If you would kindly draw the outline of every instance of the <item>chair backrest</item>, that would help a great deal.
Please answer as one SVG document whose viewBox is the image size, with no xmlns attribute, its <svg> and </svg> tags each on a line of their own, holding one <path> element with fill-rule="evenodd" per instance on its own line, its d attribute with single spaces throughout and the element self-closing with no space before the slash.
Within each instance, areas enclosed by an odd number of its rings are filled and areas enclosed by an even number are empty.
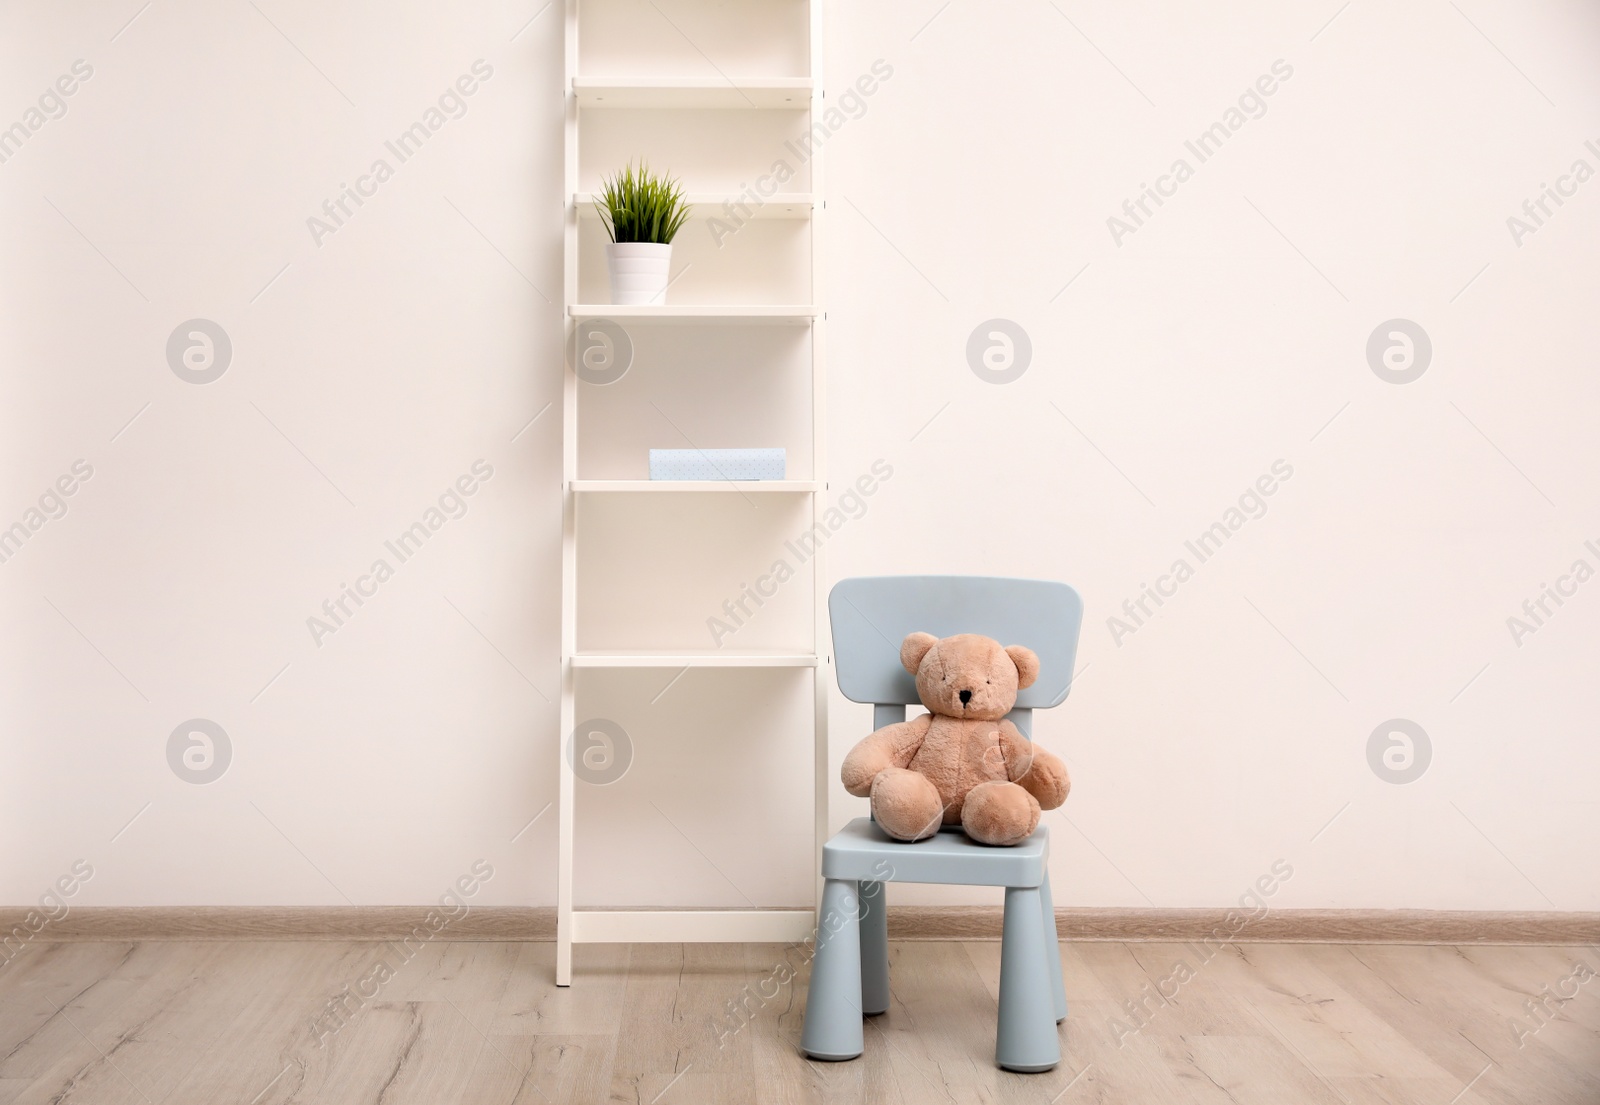
<svg viewBox="0 0 1600 1105">
<path fill-rule="evenodd" d="M 1064 583 L 1039 580 L 973 576 L 854 577 L 840 581 L 830 592 L 829 603 L 837 678 L 846 699 L 875 705 L 874 728 L 905 719 L 905 706 L 919 703 L 914 677 L 900 663 L 900 643 L 909 632 L 922 631 L 941 637 L 974 632 L 997 639 L 1002 645 L 1023 644 L 1038 654 L 1041 669 L 1035 684 L 1019 692 L 1016 707 L 1009 716 L 1024 734 L 1031 737 L 1031 711 L 1060 705 L 1070 689 L 1083 609 L 1079 593 Z"/>
</svg>

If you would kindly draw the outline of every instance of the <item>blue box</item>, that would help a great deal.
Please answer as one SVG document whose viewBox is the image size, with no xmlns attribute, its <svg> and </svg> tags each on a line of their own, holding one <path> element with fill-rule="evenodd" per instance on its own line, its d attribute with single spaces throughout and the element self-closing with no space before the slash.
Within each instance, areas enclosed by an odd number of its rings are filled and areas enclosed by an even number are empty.
<svg viewBox="0 0 1600 1105">
<path fill-rule="evenodd" d="M 734 448 L 730 449 L 649 449 L 649 472 L 651 480 L 698 480 L 711 481 L 734 480 L 784 480 L 786 470 L 786 451 L 782 448 Z"/>
</svg>

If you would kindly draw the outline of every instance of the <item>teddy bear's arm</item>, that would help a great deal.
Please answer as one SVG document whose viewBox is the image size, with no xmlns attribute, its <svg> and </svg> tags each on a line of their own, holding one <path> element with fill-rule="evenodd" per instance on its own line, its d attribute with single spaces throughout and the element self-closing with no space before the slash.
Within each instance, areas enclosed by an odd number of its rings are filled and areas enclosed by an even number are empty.
<svg viewBox="0 0 1600 1105">
<path fill-rule="evenodd" d="M 1055 809 L 1063 804 L 1070 789 L 1070 780 L 1066 766 L 1054 753 L 1024 737 L 1011 721 L 1001 720 L 999 728 L 1000 744 L 1007 768 L 1008 778 L 1032 794 L 1043 810 Z"/>
<path fill-rule="evenodd" d="M 906 768 L 916 753 L 931 727 L 931 715 L 924 714 L 907 722 L 891 724 L 872 733 L 857 744 L 845 758 L 841 771 L 842 780 L 848 793 L 858 797 L 870 796 L 873 781 L 880 772 L 891 767 Z"/>
</svg>

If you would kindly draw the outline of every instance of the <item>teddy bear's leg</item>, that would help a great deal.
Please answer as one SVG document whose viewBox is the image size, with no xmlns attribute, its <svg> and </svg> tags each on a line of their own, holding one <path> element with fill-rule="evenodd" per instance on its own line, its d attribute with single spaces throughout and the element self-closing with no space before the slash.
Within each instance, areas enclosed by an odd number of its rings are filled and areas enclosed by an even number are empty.
<svg viewBox="0 0 1600 1105">
<path fill-rule="evenodd" d="M 872 785 L 870 797 L 873 816 L 885 833 L 900 841 L 916 841 L 930 837 L 938 831 L 943 819 L 943 804 L 938 791 L 932 782 L 918 772 L 900 768 L 887 768 L 877 774 Z"/>
<path fill-rule="evenodd" d="M 1013 845 L 1028 837 L 1037 827 L 1041 814 L 1040 804 L 1030 793 L 1015 783 L 992 781 L 976 785 L 966 796 L 962 812 L 962 826 L 970 837 L 984 844 L 997 845 Z"/>
</svg>

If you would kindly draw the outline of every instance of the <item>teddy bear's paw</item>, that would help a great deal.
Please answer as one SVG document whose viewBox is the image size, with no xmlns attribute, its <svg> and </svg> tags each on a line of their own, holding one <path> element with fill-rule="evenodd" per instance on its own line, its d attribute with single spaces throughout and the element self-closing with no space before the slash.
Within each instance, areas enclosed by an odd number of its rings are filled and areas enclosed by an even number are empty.
<svg viewBox="0 0 1600 1105">
<path fill-rule="evenodd" d="M 1015 845 L 1028 837 L 1036 830 L 1042 810 L 1037 800 L 1019 785 L 1008 782 L 986 782 L 974 787 L 965 798 L 962 811 L 962 825 L 968 836 L 981 843 L 999 846 Z"/>
<path fill-rule="evenodd" d="M 1026 780 L 1029 784 L 1028 788 L 1038 800 L 1042 809 L 1051 810 L 1061 807 L 1070 793 L 1071 781 L 1066 766 L 1057 759 L 1046 760 L 1042 757 L 1035 757 Z"/>
<path fill-rule="evenodd" d="M 882 830 L 894 839 L 909 842 L 925 839 L 937 832 L 943 820 L 943 804 L 937 789 L 925 776 L 907 769 L 889 768 L 880 772 L 874 779 L 871 790 L 871 807 L 874 818 Z"/>
</svg>

